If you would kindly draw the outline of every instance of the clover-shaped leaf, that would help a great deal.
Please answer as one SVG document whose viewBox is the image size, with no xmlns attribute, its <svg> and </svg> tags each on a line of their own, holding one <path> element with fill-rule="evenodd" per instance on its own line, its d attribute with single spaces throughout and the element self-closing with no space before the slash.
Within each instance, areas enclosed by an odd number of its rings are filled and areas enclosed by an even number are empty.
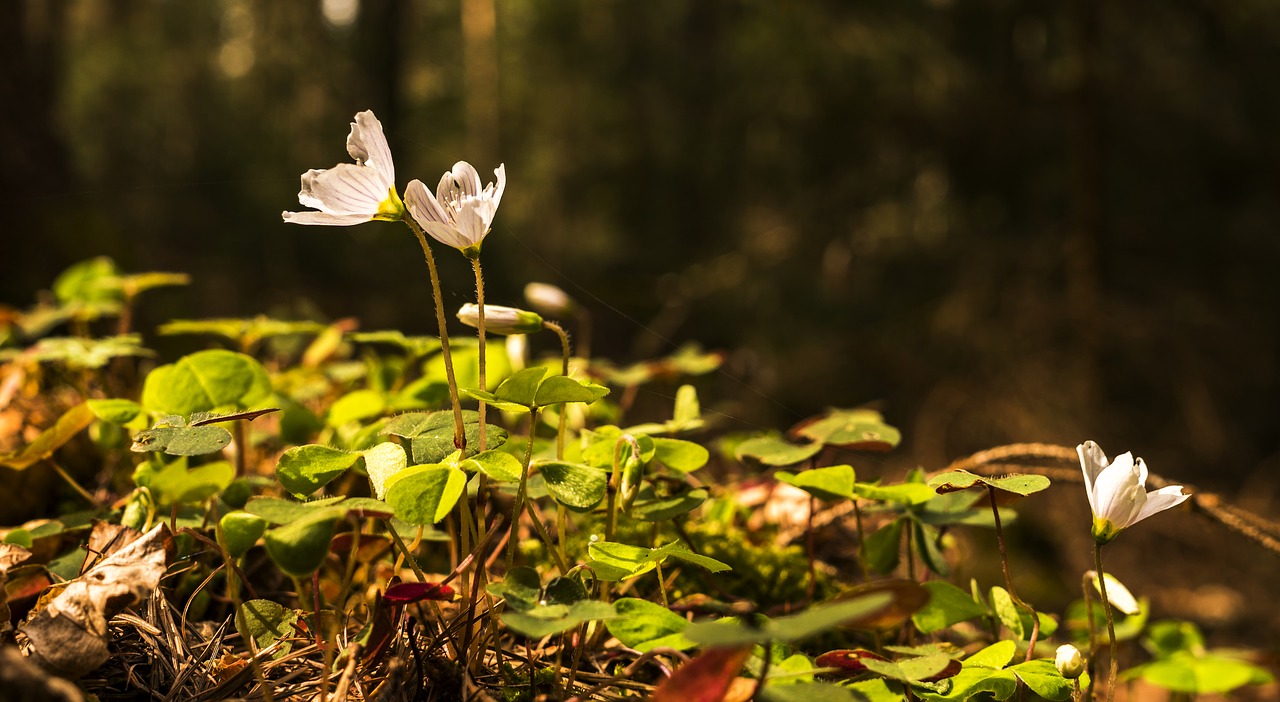
<svg viewBox="0 0 1280 702">
<path fill-rule="evenodd" d="M 941 494 L 967 489 L 979 485 L 1018 495 L 1025 496 L 1041 491 L 1049 487 L 1050 481 L 1047 477 L 1040 475 L 1011 475 L 997 478 L 981 476 L 962 470 L 957 470 L 935 475 L 927 484 Z"/>
<path fill-rule="evenodd" d="M 831 501 L 854 498 L 855 472 L 851 465 L 839 465 L 813 469 L 796 473 L 780 471 L 774 475 L 780 481 L 798 488 L 819 499 Z"/>
</svg>

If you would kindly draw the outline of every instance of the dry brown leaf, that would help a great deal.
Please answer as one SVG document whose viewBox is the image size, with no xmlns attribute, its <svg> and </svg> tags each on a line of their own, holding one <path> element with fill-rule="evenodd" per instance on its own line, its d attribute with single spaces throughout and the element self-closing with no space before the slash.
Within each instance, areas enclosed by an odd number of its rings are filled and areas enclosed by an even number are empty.
<svg viewBox="0 0 1280 702">
<path fill-rule="evenodd" d="M 2 646 L 0 650 L 0 699 L 11 700 L 21 700 L 25 702 L 82 702 L 85 698 L 80 689 L 70 682 L 50 675 L 24 658 L 15 646 Z"/>
<path fill-rule="evenodd" d="M 126 608 L 149 597 L 166 570 L 172 539 L 167 527 L 162 524 L 108 558 L 100 562 L 83 575 L 68 583 L 62 592 L 20 628 L 30 641 L 29 657 L 50 672 L 69 677 L 78 677 L 102 665 L 109 657 L 107 646 L 109 639 L 107 621 Z"/>
</svg>

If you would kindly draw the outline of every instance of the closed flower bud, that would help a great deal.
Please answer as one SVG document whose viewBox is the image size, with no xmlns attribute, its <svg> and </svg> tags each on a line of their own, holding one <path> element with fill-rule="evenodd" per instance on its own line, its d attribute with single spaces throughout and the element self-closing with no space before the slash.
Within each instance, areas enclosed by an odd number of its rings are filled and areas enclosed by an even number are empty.
<svg viewBox="0 0 1280 702">
<path fill-rule="evenodd" d="M 543 328 L 543 318 L 536 313 L 511 307 L 492 305 L 484 305 L 486 332 L 503 335 L 536 333 Z M 458 318 L 465 324 L 472 327 L 479 327 L 479 306 L 473 303 L 462 305 L 457 314 Z"/>
<path fill-rule="evenodd" d="M 561 317 L 570 315 L 574 312 L 575 304 L 573 300 L 565 291 L 558 287 L 550 284 L 534 282 L 526 285 L 524 289 L 524 295 L 527 302 L 540 313 L 555 317 Z"/>
<path fill-rule="evenodd" d="M 1064 678 L 1071 679 L 1078 679 L 1085 672 L 1085 663 L 1081 653 L 1076 647 L 1070 644 L 1064 644 L 1057 649 L 1055 664 L 1057 669 Z"/>
</svg>

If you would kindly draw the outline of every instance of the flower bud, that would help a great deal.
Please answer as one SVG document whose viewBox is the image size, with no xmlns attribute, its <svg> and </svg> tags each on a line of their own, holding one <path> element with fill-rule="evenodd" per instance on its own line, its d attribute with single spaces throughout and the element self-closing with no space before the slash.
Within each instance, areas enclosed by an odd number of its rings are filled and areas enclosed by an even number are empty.
<svg viewBox="0 0 1280 702">
<path fill-rule="evenodd" d="M 527 302 L 538 311 L 549 316 L 560 317 L 571 315 L 574 311 L 575 305 L 574 301 L 565 291 L 558 287 L 550 284 L 534 282 L 526 285 L 524 289 L 524 295 Z"/>
<path fill-rule="evenodd" d="M 1057 649 L 1055 664 L 1057 669 L 1064 678 L 1071 679 L 1078 679 L 1085 670 L 1085 664 L 1081 652 L 1074 646 L 1070 644 L 1064 644 Z"/>
<path fill-rule="evenodd" d="M 535 333 L 543 328 L 543 318 L 536 313 L 510 307 L 494 305 L 484 305 L 486 332 L 502 335 Z M 473 303 L 467 303 L 460 308 L 457 314 L 458 318 L 465 324 L 472 327 L 479 327 L 479 306 Z"/>
</svg>

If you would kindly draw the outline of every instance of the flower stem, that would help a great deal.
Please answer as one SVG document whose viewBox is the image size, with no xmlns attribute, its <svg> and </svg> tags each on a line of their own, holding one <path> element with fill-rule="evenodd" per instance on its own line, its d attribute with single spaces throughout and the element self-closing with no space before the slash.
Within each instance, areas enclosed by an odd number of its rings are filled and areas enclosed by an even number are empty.
<svg viewBox="0 0 1280 702">
<path fill-rule="evenodd" d="M 484 283 L 480 260 L 478 255 L 471 260 L 475 277 L 477 302 L 478 372 L 478 388 L 483 391 L 487 390 L 486 375 L 486 360 L 487 352 L 486 339 Z M 486 418 L 486 404 L 482 399 L 478 405 L 479 428 L 478 445 L 478 450 L 483 452 L 486 448 L 486 438 L 485 434 Z"/>
<path fill-rule="evenodd" d="M 1106 591 L 1106 582 L 1102 562 L 1101 551 L 1102 545 L 1095 541 L 1094 548 L 1095 566 L 1097 573 L 1099 589 L 1107 624 L 1109 641 L 1108 655 L 1109 659 L 1109 673 L 1107 689 L 1107 702 L 1111 702 L 1113 698 L 1115 681 L 1116 681 L 1118 666 L 1114 620 L 1109 598 Z"/>
<path fill-rule="evenodd" d="M 455 448 L 465 451 L 465 435 L 463 419 L 446 326 L 446 320 L 437 268 L 433 254 L 422 229 L 412 217 L 406 217 L 404 220 L 416 236 L 424 253 L 429 270 L 438 325 L 439 336 L 455 422 Z"/>
<path fill-rule="evenodd" d="M 565 377 L 569 377 L 571 350 L 569 339 L 563 327 L 554 322 L 544 321 L 543 326 L 557 334 L 561 342 L 562 352 L 562 373 Z M 559 421 L 557 437 L 557 450 L 556 454 L 557 460 L 562 460 L 564 451 L 567 413 L 567 406 L 562 404 L 559 411 Z"/>
<path fill-rule="evenodd" d="M 1032 623 L 1032 628 L 1025 660 L 1029 661 L 1033 659 L 1035 646 L 1039 632 L 1039 618 L 1035 609 L 1022 600 L 1017 594 L 1012 581 L 1010 566 L 996 497 L 996 489 L 992 486 L 986 485 L 992 512 L 1006 588 L 1015 605 L 1030 612 Z"/>
<path fill-rule="evenodd" d="M 524 503 L 527 493 L 527 485 L 532 457 L 534 443 L 538 409 L 536 407 L 531 410 L 530 417 L 528 442 L 523 463 L 521 479 L 514 504 L 508 540 L 506 562 L 506 571 L 510 571 L 513 566 L 516 547 L 516 542 L 518 541 L 520 516 L 524 508 Z"/>
</svg>

